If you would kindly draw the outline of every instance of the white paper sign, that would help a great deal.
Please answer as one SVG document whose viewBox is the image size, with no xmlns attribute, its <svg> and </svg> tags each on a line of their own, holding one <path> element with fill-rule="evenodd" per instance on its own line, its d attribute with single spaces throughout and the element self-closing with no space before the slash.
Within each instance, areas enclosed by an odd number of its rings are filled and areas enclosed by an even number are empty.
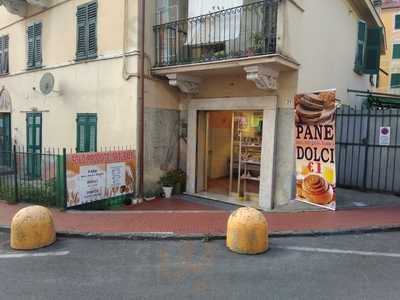
<svg viewBox="0 0 400 300">
<path fill-rule="evenodd" d="M 126 184 L 126 178 L 125 174 L 126 164 L 123 162 L 119 163 L 115 163 L 107 164 L 107 189 L 110 197 L 114 197 L 122 194 L 121 187 L 125 186 Z"/>
<path fill-rule="evenodd" d="M 391 128 L 389 127 L 380 127 L 379 144 L 379 145 L 388 146 L 390 145 L 390 141 L 391 135 L 390 137 Z"/>
<path fill-rule="evenodd" d="M 105 187 L 106 183 L 105 170 L 99 165 L 94 165 L 92 166 L 84 166 L 80 167 L 79 180 L 79 195 L 81 203 L 87 203 L 102 199 L 104 198 Z"/>
</svg>

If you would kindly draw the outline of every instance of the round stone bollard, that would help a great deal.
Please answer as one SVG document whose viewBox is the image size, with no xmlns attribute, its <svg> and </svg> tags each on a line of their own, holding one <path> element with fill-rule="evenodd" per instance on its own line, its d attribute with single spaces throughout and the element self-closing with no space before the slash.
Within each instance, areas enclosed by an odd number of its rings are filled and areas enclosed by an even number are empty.
<svg viewBox="0 0 400 300">
<path fill-rule="evenodd" d="M 269 246 L 268 237 L 268 226 L 266 218 L 262 213 L 255 209 L 245 207 L 247 208 L 241 208 L 233 212 L 228 219 L 227 230 L 227 238 L 226 245 L 231 251 L 242 254 L 259 254 L 267 251 Z"/>
<path fill-rule="evenodd" d="M 10 244 L 11 248 L 18 250 L 32 250 L 48 246 L 55 242 L 56 236 L 55 228 L 51 212 L 47 208 L 40 206 L 29 206 L 18 211 L 14 216 L 11 223 L 11 231 Z"/>
</svg>

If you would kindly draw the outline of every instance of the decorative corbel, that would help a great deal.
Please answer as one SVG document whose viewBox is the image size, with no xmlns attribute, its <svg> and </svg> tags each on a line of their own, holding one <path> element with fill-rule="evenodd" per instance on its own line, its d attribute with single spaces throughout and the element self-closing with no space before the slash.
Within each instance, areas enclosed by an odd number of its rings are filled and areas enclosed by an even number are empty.
<svg viewBox="0 0 400 300">
<path fill-rule="evenodd" d="M 199 92 L 201 80 L 199 78 L 187 75 L 179 74 L 173 73 L 175 74 L 168 74 L 166 75 L 169 80 L 169 84 L 172 86 L 177 87 L 184 93 L 189 94 L 196 94 Z"/>
<path fill-rule="evenodd" d="M 245 67 L 244 69 L 247 74 L 247 80 L 253 81 L 256 84 L 257 88 L 264 90 L 277 90 L 278 86 L 279 72 L 268 67 L 263 65 L 257 65 L 253 66 Z"/>
</svg>

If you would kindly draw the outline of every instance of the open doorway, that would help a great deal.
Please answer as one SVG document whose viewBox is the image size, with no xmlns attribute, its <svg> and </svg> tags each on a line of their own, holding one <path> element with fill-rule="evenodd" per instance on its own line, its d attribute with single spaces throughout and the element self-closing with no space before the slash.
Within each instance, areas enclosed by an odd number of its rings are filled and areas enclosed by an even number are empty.
<svg viewBox="0 0 400 300">
<path fill-rule="evenodd" d="M 255 207 L 259 207 L 260 176 L 261 164 L 263 113 L 262 111 L 198 111 L 197 138 L 197 159 L 196 190 L 197 194 L 217 200 L 243 205 Z"/>
</svg>

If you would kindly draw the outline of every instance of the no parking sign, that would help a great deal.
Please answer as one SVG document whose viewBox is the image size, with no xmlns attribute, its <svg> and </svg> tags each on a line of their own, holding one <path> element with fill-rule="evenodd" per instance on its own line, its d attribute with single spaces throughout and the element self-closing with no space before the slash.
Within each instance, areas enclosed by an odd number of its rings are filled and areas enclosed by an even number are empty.
<svg viewBox="0 0 400 300">
<path fill-rule="evenodd" d="M 379 144 L 380 145 L 385 146 L 389 146 L 390 144 L 390 127 L 380 127 Z"/>
</svg>

